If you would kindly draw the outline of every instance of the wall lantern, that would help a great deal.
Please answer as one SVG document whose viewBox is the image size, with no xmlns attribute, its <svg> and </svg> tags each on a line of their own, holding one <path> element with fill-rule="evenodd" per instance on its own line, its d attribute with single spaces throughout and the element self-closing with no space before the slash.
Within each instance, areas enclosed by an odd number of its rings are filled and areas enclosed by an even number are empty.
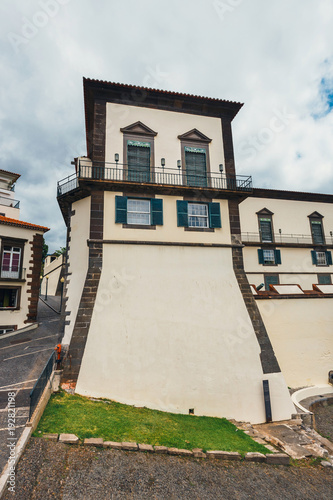
<svg viewBox="0 0 333 500">
<path fill-rule="evenodd" d="M 161 165 L 164 169 L 166 163 L 165 160 L 165 158 L 161 158 Z"/>
<path fill-rule="evenodd" d="M 115 162 L 118 163 L 119 161 L 119 154 L 117 153 L 115 153 L 115 157 L 113 158 L 115 158 Z"/>
<path fill-rule="evenodd" d="M 181 167 L 181 160 L 177 160 L 177 166 L 179 170 Z"/>
<path fill-rule="evenodd" d="M 219 164 L 219 170 L 222 175 L 223 172 L 223 164 Z"/>
</svg>

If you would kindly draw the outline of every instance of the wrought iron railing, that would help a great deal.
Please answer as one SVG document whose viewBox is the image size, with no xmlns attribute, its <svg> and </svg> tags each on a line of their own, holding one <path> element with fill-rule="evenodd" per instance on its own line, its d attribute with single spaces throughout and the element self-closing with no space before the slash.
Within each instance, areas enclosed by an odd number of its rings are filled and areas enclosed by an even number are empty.
<svg viewBox="0 0 333 500">
<path fill-rule="evenodd" d="M 231 176 L 227 176 L 223 174 L 208 174 L 204 176 L 191 172 L 186 173 L 181 169 L 172 169 L 164 167 L 157 167 L 149 170 L 140 168 L 129 168 L 127 164 L 107 164 L 93 163 L 95 164 L 84 165 L 80 164 L 77 172 L 58 182 L 58 187 L 57 194 L 60 196 L 74 190 L 79 187 L 81 178 L 83 180 L 88 179 L 100 181 L 107 181 L 156 184 L 161 185 L 194 187 L 238 191 L 252 191 L 252 177 L 239 175 Z"/>
<path fill-rule="evenodd" d="M 0 197 L 0 205 L 3 205 L 8 207 L 19 208 L 20 202 L 21 201 L 15 200 L 1 196 Z"/>
<path fill-rule="evenodd" d="M 0 270 L 0 277 L 4 279 L 25 279 L 26 268 L 18 268 L 18 266 L 9 266 L 3 265 Z"/>
<path fill-rule="evenodd" d="M 37 406 L 45 388 L 51 377 L 52 373 L 54 369 L 55 361 L 55 353 L 53 351 L 44 367 L 42 372 L 30 393 L 30 405 L 29 420 L 30 420 Z"/>
<path fill-rule="evenodd" d="M 278 233 L 274 234 L 273 241 L 262 240 L 260 232 L 245 232 L 241 234 L 242 241 L 245 243 L 273 243 L 277 244 L 281 243 L 300 244 L 307 244 L 314 245 L 319 244 L 315 242 L 310 234 L 306 235 L 302 234 L 288 234 Z M 326 236 L 325 241 L 326 244 L 331 245 L 333 244 L 333 237 L 331 234 L 330 236 Z"/>
</svg>

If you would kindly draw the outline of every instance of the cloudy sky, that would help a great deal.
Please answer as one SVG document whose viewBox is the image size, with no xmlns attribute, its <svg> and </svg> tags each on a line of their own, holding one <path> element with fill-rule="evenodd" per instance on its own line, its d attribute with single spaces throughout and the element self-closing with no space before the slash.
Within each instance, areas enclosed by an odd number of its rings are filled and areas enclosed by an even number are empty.
<svg viewBox="0 0 333 500">
<path fill-rule="evenodd" d="M 21 200 L 21 219 L 50 227 L 46 237 L 50 251 L 65 245 L 65 227 L 56 200 L 56 182 L 74 172 L 70 161 L 76 156 L 86 154 L 82 84 L 82 76 L 244 102 L 244 106 L 235 119 L 233 125 L 237 173 L 253 175 L 254 186 L 329 193 L 333 192 L 333 2 L 329 0 L 31 0 L 0 0 L 0 68 L 1 74 L 0 115 L 0 168 L 16 172 L 22 175 L 16 186 L 16 198 Z"/>
</svg>

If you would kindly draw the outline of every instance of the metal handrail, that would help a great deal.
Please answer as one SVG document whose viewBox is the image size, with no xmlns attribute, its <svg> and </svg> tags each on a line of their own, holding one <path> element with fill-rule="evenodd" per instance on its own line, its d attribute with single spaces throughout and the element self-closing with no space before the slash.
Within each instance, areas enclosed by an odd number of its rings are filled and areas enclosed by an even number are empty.
<svg viewBox="0 0 333 500">
<path fill-rule="evenodd" d="M 79 164 L 77 172 L 65 178 L 58 182 L 58 197 L 79 187 L 80 180 L 88 179 L 101 181 L 108 181 L 155 184 L 174 186 L 181 186 L 218 189 L 237 191 L 252 191 L 252 177 L 243 175 L 227 176 L 224 174 L 215 174 L 201 175 L 194 172 L 184 172 L 181 168 L 175 169 L 164 167 L 156 167 L 145 169 L 137 165 L 135 169 L 127 164 L 94 162 L 90 164 Z M 111 167 L 106 165 L 114 165 Z"/>
<path fill-rule="evenodd" d="M 320 244 L 314 242 L 311 234 L 306 235 L 302 234 L 275 233 L 274 236 L 273 241 L 269 242 L 269 241 L 262 240 L 260 232 L 245 232 L 241 234 L 241 238 L 243 242 L 254 243 L 263 243 L 261 244 L 270 243 L 276 243 L 274 244 L 283 243 L 289 243 L 308 244 L 315 245 Z M 328 244 L 333 244 L 333 236 L 326 236 L 324 241 Z"/>
<path fill-rule="evenodd" d="M 26 268 L 19 268 L 16 266 L 5 266 L 3 265 L 0 270 L 0 277 L 3 279 L 25 279 Z"/>
</svg>

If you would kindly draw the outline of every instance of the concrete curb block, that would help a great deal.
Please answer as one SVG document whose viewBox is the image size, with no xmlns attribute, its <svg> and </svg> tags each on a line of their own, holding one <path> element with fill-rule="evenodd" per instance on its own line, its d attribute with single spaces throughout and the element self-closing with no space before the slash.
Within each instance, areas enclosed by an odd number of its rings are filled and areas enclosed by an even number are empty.
<svg viewBox="0 0 333 500">
<path fill-rule="evenodd" d="M 258 452 L 247 452 L 243 458 L 241 454 L 237 452 L 231 452 L 220 450 L 213 450 L 205 452 L 202 449 L 196 448 L 192 450 L 180 449 L 172 447 L 158 446 L 153 446 L 149 444 L 143 444 L 132 442 L 121 442 L 105 441 L 101 438 L 85 438 L 83 444 L 85 446 L 93 446 L 103 448 L 109 448 L 117 450 L 147 452 L 145 453 L 167 454 L 173 456 L 182 456 L 187 457 L 237 461 L 257 462 L 275 465 L 290 465 L 290 459 L 289 455 L 282 453 L 267 454 L 265 455 Z M 61 434 L 58 441 L 65 444 L 80 444 L 78 436 L 71 434 Z M 46 434 L 41 437 L 53 441 L 58 440 L 58 435 L 54 434 Z"/>
</svg>

